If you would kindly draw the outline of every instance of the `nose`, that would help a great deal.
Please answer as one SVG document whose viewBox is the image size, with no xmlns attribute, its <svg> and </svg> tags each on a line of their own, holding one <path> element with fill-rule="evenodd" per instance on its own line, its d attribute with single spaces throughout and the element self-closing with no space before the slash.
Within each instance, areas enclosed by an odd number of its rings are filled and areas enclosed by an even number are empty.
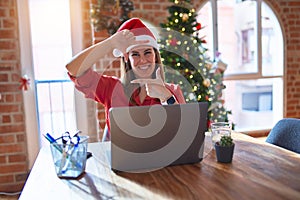
<svg viewBox="0 0 300 200">
<path fill-rule="evenodd" d="M 140 57 L 140 63 L 146 63 L 147 61 L 147 57 L 146 59 L 145 55 L 141 54 Z"/>
</svg>

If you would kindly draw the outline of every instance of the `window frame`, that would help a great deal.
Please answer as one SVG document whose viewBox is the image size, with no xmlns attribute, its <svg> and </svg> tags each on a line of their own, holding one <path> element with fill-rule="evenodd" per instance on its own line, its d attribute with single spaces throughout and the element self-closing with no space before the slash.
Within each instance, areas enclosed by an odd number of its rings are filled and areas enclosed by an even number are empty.
<svg viewBox="0 0 300 200">
<path fill-rule="evenodd" d="M 276 78 L 283 78 L 285 74 L 281 75 L 269 75 L 267 76 L 263 75 L 262 70 L 263 65 L 262 62 L 262 39 L 261 16 L 261 5 L 263 1 L 264 0 L 253 0 L 257 2 L 256 3 L 257 7 L 256 6 L 257 17 L 256 21 L 257 21 L 256 27 L 257 41 L 257 56 L 256 54 L 257 60 L 257 72 L 255 73 L 248 73 L 230 74 L 228 75 L 224 74 L 224 80 L 228 81 L 233 80 L 251 80 L 255 79 Z M 218 13 L 217 9 L 218 5 L 218 0 L 208 0 L 211 2 L 212 16 L 212 24 L 213 24 L 212 28 L 213 36 L 212 40 L 213 44 L 212 43 L 213 47 L 212 51 L 214 56 L 214 59 L 216 59 L 216 52 L 217 54 L 219 48 L 218 35 Z M 284 66 L 284 61 L 283 63 L 283 68 Z M 284 54 L 283 57 L 284 59 Z"/>
<path fill-rule="evenodd" d="M 252 121 L 246 126 L 242 125 L 236 129 L 246 133 L 251 133 L 252 136 L 258 135 L 262 135 L 263 132 L 266 135 L 279 119 L 283 117 L 285 112 L 284 107 L 286 100 L 284 94 L 284 87 L 286 87 L 285 78 L 286 61 L 285 44 L 285 39 L 284 30 L 280 19 L 272 6 L 267 2 L 263 0 L 251 0 L 256 2 L 256 23 L 254 29 L 256 28 L 254 34 L 257 34 L 256 39 L 257 44 L 254 63 L 257 67 L 256 72 L 252 72 L 247 73 L 239 72 L 236 74 L 227 74 L 225 73 L 223 78 L 224 82 L 232 82 L 233 83 L 237 81 L 251 81 L 270 80 L 274 81 L 272 91 L 273 91 L 272 103 L 273 107 L 272 112 L 272 118 L 270 122 L 264 127 L 259 122 L 258 126 L 254 125 Z M 281 57 L 279 69 L 280 71 L 273 73 L 266 73 L 266 64 L 268 63 L 263 63 L 263 54 L 265 50 L 263 48 L 262 34 L 263 28 L 262 26 L 264 22 L 261 16 L 264 14 L 262 8 L 265 9 L 264 7 L 271 10 L 274 17 L 275 21 L 278 25 L 273 26 L 275 32 L 279 27 L 280 31 L 279 36 L 282 41 L 282 47 L 279 53 Z M 211 21 L 209 25 L 212 31 L 211 35 L 210 44 L 211 57 L 215 60 L 217 59 L 217 54 L 219 51 L 218 24 L 218 0 L 208 0 L 205 2 L 203 2 L 203 7 L 209 3 L 211 8 L 209 10 L 211 17 Z M 239 118 L 247 115 L 251 117 L 255 116 L 252 111 L 241 110 L 243 111 L 237 113 L 236 112 L 237 116 L 233 117 L 233 123 L 235 123 L 234 118 L 238 116 Z M 261 116 L 266 116 L 266 112 L 262 111 Z M 230 95 L 229 98 L 224 99 L 226 103 L 226 101 L 231 100 Z M 274 110 L 274 105 L 280 105 L 280 108 L 276 107 Z M 223 92 L 225 97 L 227 95 L 226 90 Z M 235 111 L 232 109 L 233 115 L 235 115 Z M 274 68 L 275 71 L 278 68 Z M 276 94 L 273 93 L 276 91 Z M 271 66 L 275 66 L 274 64 Z"/>
</svg>

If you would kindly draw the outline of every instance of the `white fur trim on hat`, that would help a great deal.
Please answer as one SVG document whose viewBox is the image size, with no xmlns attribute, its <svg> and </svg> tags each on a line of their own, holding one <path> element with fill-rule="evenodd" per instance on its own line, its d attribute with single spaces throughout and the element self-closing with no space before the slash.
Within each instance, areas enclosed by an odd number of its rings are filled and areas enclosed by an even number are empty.
<svg viewBox="0 0 300 200">
<path fill-rule="evenodd" d="M 159 47 L 155 39 L 152 37 L 148 35 L 140 35 L 135 37 L 137 41 L 148 40 L 149 42 L 142 44 L 133 45 L 129 46 L 126 50 L 126 54 L 127 53 L 132 49 L 138 46 L 144 45 L 148 45 L 153 47 L 157 49 L 158 51 Z M 122 57 L 124 56 L 122 52 L 118 49 L 114 49 L 113 51 L 113 55 L 116 57 Z"/>
</svg>

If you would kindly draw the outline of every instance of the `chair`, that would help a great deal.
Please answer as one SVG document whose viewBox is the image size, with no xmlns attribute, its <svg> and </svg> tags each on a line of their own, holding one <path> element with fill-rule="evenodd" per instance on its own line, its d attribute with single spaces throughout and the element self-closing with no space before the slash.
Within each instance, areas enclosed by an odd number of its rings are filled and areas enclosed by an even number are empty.
<svg viewBox="0 0 300 200">
<path fill-rule="evenodd" d="M 284 118 L 277 122 L 277 124 L 273 127 L 268 136 L 266 140 L 266 142 L 276 145 L 295 152 L 300 154 L 300 119 L 290 118 Z"/>
</svg>

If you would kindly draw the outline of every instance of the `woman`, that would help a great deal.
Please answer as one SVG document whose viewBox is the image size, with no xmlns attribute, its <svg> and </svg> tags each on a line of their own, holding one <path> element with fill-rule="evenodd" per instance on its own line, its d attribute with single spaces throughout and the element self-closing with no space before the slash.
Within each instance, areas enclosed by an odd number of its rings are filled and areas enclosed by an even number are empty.
<svg viewBox="0 0 300 200">
<path fill-rule="evenodd" d="M 154 36 L 150 30 L 137 18 L 133 18 L 123 23 L 115 34 L 105 40 L 94 45 L 84 50 L 74 57 L 66 66 L 71 80 L 75 83 L 75 87 L 80 91 L 84 93 L 87 98 L 90 98 L 105 105 L 106 121 L 109 133 L 110 127 L 108 112 L 111 107 L 130 106 L 136 106 L 162 104 L 170 104 L 185 103 L 180 86 L 173 84 L 168 84 L 164 82 L 164 73 L 160 55 L 158 49 L 158 45 Z M 93 64 L 99 61 L 105 62 L 105 57 L 121 57 L 121 80 L 115 77 L 103 75 L 92 70 L 91 68 Z"/>
</svg>

